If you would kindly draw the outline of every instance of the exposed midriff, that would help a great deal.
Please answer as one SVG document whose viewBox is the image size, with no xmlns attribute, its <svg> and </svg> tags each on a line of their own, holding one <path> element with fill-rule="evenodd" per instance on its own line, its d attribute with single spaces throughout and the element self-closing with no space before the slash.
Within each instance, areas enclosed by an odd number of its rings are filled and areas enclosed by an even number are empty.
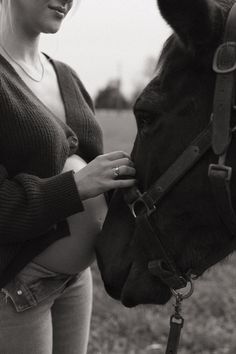
<svg viewBox="0 0 236 354">
<path fill-rule="evenodd" d="M 84 207 L 84 211 L 73 215 L 67 218 L 70 230 L 70 236 L 62 238 L 51 245 L 34 259 L 34 262 L 54 271 L 67 274 L 75 274 L 87 268 L 92 262 L 94 258 L 94 246 L 96 238 L 101 230 L 107 211 L 107 207 L 104 195 L 100 195 L 94 198 L 88 199 L 83 202 Z M 73 155 L 67 159 L 62 173 L 71 170 L 77 172 L 82 168 L 86 166 L 86 162 L 77 155 Z"/>
</svg>

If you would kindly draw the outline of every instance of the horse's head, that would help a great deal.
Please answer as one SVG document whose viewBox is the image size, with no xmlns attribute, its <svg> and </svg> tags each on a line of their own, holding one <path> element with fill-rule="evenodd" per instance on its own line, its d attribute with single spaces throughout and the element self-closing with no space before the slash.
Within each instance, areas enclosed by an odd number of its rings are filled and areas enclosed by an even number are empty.
<svg viewBox="0 0 236 354">
<path fill-rule="evenodd" d="M 208 165 L 218 160 L 210 148 L 204 155 L 168 193 L 159 204 L 157 208 L 150 216 L 150 222 L 156 235 L 149 233 L 148 228 L 143 226 L 142 217 L 135 219 L 125 201 L 124 191 L 115 191 L 102 233 L 98 240 L 97 249 L 97 258 L 107 292 L 115 298 L 119 299 L 127 306 L 133 306 L 142 303 L 153 303 L 162 304 L 167 302 L 171 296 L 170 289 L 156 271 L 150 268 L 151 261 L 161 261 L 163 272 L 169 272 L 168 265 L 162 260 L 159 248 L 161 243 L 180 273 L 200 275 L 203 271 L 232 251 L 231 247 L 232 237 L 223 223 L 217 209 L 208 176 Z M 149 189 L 153 184 L 173 163 L 190 144 L 199 133 L 205 129 L 211 119 L 215 82 L 215 75 L 212 69 L 212 59 L 223 32 L 223 25 L 226 14 L 225 1 L 223 7 L 206 0 L 190 3 L 183 0 L 170 1 L 173 8 L 173 3 L 182 8 L 183 13 L 173 14 L 168 6 L 169 0 L 158 1 L 161 10 L 176 32 L 167 41 L 159 61 L 156 75 L 136 101 L 134 108 L 138 131 L 132 154 L 137 171 L 138 188 L 143 192 Z M 191 27 L 203 10 L 205 18 L 202 25 L 209 29 L 212 40 L 209 46 L 209 38 L 206 38 L 206 44 L 200 32 L 197 40 L 195 32 L 191 38 Z M 232 140 L 227 157 L 227 164 L 236 168 L 236 162 L 233 158 L 233 152 L 236 147 L 234 138 Z M 236 197 L 236 177 L 233 173 L 231 189 L 234 201 Z M 185 18 L 186 10 L 193 19 Z M 217 29 L 214 20 L 218 18 Z M 155 239 L 158 235 L 160 242 Z"/>
</svg>

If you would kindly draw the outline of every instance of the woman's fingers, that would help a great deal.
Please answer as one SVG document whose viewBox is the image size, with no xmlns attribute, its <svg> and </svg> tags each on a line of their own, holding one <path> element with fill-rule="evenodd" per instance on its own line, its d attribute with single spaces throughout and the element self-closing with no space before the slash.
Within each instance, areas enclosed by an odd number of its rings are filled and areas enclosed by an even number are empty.
<svg viewBox="0 0 236 354">
<path fill-rule="evenodd" d="M 133 177 L 136 173 L 136 171 L 134 167 L 134 163 L 127 157 L 125 158 L 119 159 L 111 162 L 114 167 L 112 168 L 113 176 L 116 179 L 126 178 Z"/>
<path fill-rule="evenodd" d="M 136 181 L 135 179 L 119 179 L 121 180 L 116 180 L 112 183 L 114 183 L 114 187 L 113 187 L 114 189 L 123 188 L 131 187 L 131 186 L 135 185 Z"/>
<path fill-rule="evenodd" d="M 134 163 L 131 161 L 129 155 L 126 153 L 121 151 L 117 151 L 107 154 L 103 155 L 106 160 L 108 161 L 107 168 L 112 179 L 133 179 L 136 173 L 136 171 L 134 167 Z"/>
<path fill-rule="evenodd" d="M 110 152 L 99 156 L 103 156 L 102 157 L 107 159 L 108 160 L 113 161 L 125 158 L 131 159 L 130 158 L 129 154 L 125 153 L 127 152 L 121 151 L 113 151 L 115 152 Z"/>
<path fill-rule="evenodd" d="M 136 173 L 133 162 L 130 159 L 128 154 L 122 151 L 116 151 L 114 152 L 98 156 L 85 167 L 78 171 L 74 176 L 77 187 L 80 194 L 81 200 L 88 199 L 110 190 L 110 189 L 130 187 L 136 183 L 136 181 L 134 177 Z"/>
<path fill-rule="evenodd" d="M 129 157 L 124 157 L 126 158 L 123 158 L 115 160 L 112 161 L 112 166 L 117 167 L 118 165 L 118 167 L 123 165 L 126 166 L 134 167 L 134 164 L 132 160 L 131 161 Z"/>
<path fill-rule="evenodd" d="M 103 166 L 103 170 L 105 173 L 105 170 L 108 178 L 109 176 L 113 179 L 125 178 L 132 177 L 134 176 L 136 172 L 134 167 L 134 163 L 130 160 L 129 155 L 123 152 L 116 151 L 118 152 L 114 152 L 107 154 L 101 155 L 99 159 L 103 159 L 104 163 Z"/>
<path fill-rule="evenodd" d="M 136 171 L 133 167 L 125 166 L 119 166 L 112 168 L 112 171 L 111 171 L 113 178 L 118 179 L 124 177 L 131 177 L 135 176 L 136 172 Z"/>
</svg>

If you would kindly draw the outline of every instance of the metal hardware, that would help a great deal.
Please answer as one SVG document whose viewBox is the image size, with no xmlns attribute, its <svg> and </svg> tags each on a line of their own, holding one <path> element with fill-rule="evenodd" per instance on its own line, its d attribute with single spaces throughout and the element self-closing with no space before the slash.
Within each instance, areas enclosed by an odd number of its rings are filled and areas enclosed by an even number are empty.
<svg viewBox="0 0 236 354">
<path fill-rule="evenodd" d="M 177 354 L 180 340 L 181 331 L 183 327 L 184 323 L 184 320 L 180 313 L 181 311 L 181 303 L 183 299 L 181 296 L 176 296 L 176 301 L 174 307 L 174 313 L 170 318 L 170 328 L 167 345 L 166 352 L 166 354 Z"/>
<path fill-rule="evenodd" d="M 186 290 L 185 292 L 181 292 L 178 290 L 177 292 L 176 290 L 172 288 L 171 291 L 172 293 L 175 297 L 177 299 L 181 298 L 183 300 L 188 298 L 193 294 L 194 290 L 194 286 L 193 282 L 191 278 L 189 278 L 188 281 L 187 286 L 185 288 L 182 289 Z M 187 291 L 186 289 L 188 287 Z"/>
<path fill-rule="evenodd" d="M 232 168 L 228 166 L 216 164 L 210 164 L 209 167 L 208 172 L 208 176 L 217 176 L 218 173 L 221 172 L 225 173 L 226 175 L 225 179 L 226 181 L 230 181 L 232 176 Z"/>
<path fill-rule="evenodd" d="M 236 42 L 225 42 L 218 47 L 215 53 L 213 61 L 213 69 L 216 73 L 221 74 L 225 74 L 230 73 L 236 70 Z M 231 67 L 224 69 L 219 68 L 218 61 L 220 55 L 222 55 L 222 53 L 225 49 L 226 51 L 231 47 L 235 49 L 235 58 L 234 62 L 231 66 Z M 227 57 L 228 59 L 228 56 Z"/>
<path fill-rule="evenodd" d="M 119 166 L 117 166 L 113 168 L 112 167 L 113 175 L 115 179 L 119 177 L 120 173 Z"/>
<path fill-rule="evenodd" d="M 181 309 L 182 311 L 181 305 L 183 300 L 188 298 L 193 294 L 194 288 L 191 278 L 188 279 L 189 289 L 184 293 L 171 289 L 173 295 L 175 296 L 174 313 L 170 318 L 170 330 L 168 338 L 166 353 L 167 354 L 177 354 L 179 345 L 181 331 L 183 327 L 184 323 L 184 319 L 181 315 Z"/>
<path fill-rule="evenodd" d="M 147 202 L 143 199 L 143 195 L 139 195 L 141 196 L 138 198 L 131 204 L 129 206 L 134 217 L 134 218 L 138 218 L 137 217 L 139 213 L 140 212 L 138 211 L 143 209 L 143 206 L 146 210 L 147 215 L 151 215 L 156 209 L 155 203 L 154 205 L 153 203 L 151 207 L 150 207 Z"/>
</svg>

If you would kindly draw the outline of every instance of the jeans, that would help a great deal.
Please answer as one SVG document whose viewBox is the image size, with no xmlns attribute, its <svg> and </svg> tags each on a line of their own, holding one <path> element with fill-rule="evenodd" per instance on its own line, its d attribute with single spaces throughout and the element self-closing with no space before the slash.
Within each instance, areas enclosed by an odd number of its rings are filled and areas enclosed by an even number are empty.
<svg viewBox="0 0 236 354">
<path fill-rule="evenodd" d="M 91 273 L 89 268 L 77 275 L 68 275 L 53 272 L 35 263 L 31 262 L 6 286 L 0 290 L 0 353 L 9 354 L 85 354 L 87 351 L 92 305 L 92 280 Z"/>
</svg>

